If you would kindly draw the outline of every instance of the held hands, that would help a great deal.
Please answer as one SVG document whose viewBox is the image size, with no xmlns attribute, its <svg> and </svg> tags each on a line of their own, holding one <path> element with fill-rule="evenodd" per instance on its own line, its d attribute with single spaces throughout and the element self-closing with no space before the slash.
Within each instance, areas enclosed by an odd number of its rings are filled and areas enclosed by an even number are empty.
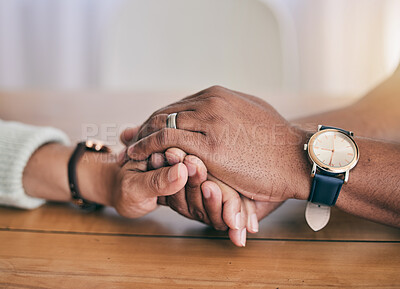
<svg viewBox="0 0 400 289">
<path fill-rule="evenodd" d="M 257 220 L 267 215 L 288 198 L 294 197 L 306 199 L 309 179 L 304 171 L 308 170 L 300 145 L 305 137 L 305 133 L 289 124 L 270 106 L 258 98 L 218 87 L 212 87 L 158 111 L 151 116 L 140 129 L 136 136 L 132 136 L 131 144 L 137 140 L 129 149 L 129 156 L 139 161 L 151 156 L 151 162 L 154 169 L 164 165 L 175 165 L 178 161 L 184 162 L 188 170 L 189 178 L 186 188 L 175 195 L 159 199 L 159 203 L 168 205 L 186 217 L 199 220 L 211 225 L 218 229 L 223 229 L 225 223 L 231 229 L 230 234 L 232 240 L 239 239 L 242 246 L 245 230 L 238 230 L 237 222 L 246 226 L 250 233 L 258 230 Z M 164 128 L 168 114 L 178 111 L 177 122 L 177 130 Z M 201 160 L 193 156 L 198 155 L 210 169 L 207 179 L 214 180 L 206 182 L 205 166 Z M 179 147 L 192 154 L 186 157 L 181 150 L 171 151 L 170 147 Z M 197 160 L 199 162 L 198 171 L 190 166 Z M 203 194 L 201 198 L 200 184 L 202 184 Z M 175 151 L 175 161 L 170 160 Z M 299 187 L 304 187 L 305 191 L 298 190 Z M 232 187 L 241 192 L 240 196 Z M 254 202 L 248 198 L 260 201 L 265 202 Z M 165 159 L 161 158 L 164 151 Z"/>
<path fill-rule="evenodd" d="M 130 158 L 137 161 L 145 160 L 152 154 L 165 152 L 168 148 L 177 147 L 189 154 L 198 156 L 206 165 L 210 174 L 248 198 L 260 201 L 280 202 L 290 198 L 307 199 L 310 180 L 308 176 L 309 167 L 301 146 L 306 137 L 305 132 L 291 125 L 270 106 L 258 98 L 219 87 L 212 87 L 157 111 L 141 126 L 137 136 L 138 141 L 131 145 L 127 152 Z M 166 117 L 172 113 L 177 113 L 177 129 L 166 128 Z"/>
<path fill-rule="evenodd" d="M 171 148 L 166 151 L 165 154 L 154 154 L 149 158 L 148 168 L 151 171 L 157 170 L 165 166 L 173 166 L 182 162 L 186 167 L 189 175 L 185 188 L 180 189 L 176 194 L 165 196 L 161 195 L 158 199 L 159 204 L 170 206 L 175 211 L 188 218 L 200 221 L 212 226 L 218 230 L 225 230 L 229 227 L 229 236 L 233 243 L 238 246 L 244 246 L 246 242 L 246 227 L 248 232 L 253 233 L 258 232 L 258 222 L 255 203 L 245 197 L 241 196 L 233 189 L 207 174 L 207 170 L 203 162 L 193 155 L 186 155 L 181 149 Z M 122 142 L 127 145 L 134 141 L 137 128 L 126 130 L 121 136 Z M 118 161 L 122 167 L 131 162 L 124 158 L 124 152 L 123 151 Z"/>
</svg>

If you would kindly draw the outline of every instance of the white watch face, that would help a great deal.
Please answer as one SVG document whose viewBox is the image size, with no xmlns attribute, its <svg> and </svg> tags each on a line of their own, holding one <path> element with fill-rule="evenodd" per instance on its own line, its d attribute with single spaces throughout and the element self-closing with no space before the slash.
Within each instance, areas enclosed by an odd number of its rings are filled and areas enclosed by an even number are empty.
<svg viewBox="0 0 400 289">
<path fill-rule="evenodd" d="M 317 163 L 318 166 L 332 172 L 343 172 L 354 167 L 358 160 L 358 149 L 353 139 L 338 130 L 330 129 L 326 129 L 314 134 L 309 143 L 309 154 L 312 160 Z"/>
</svg>

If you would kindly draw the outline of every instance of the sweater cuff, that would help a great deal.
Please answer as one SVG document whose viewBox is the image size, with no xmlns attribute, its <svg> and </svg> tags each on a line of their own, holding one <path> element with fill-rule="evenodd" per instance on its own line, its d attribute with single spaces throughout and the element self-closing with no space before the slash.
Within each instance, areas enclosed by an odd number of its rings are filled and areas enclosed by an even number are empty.
<svg viewBox="0 0 400 289">
<path fill-rule="evenodd" d="M 49 127 L 40 127 L 13 122 L 0 121 L 0 204 L 27 209 L 33 209 L 42 205 L 46 200 L 32 197 L 26 194 L 24 190 L 22 181 L 24 168 L 35 151 L 44 144 L 52 142 L 58 142 L 68 146 L 70 142 L 66 134 L 57 129 Z"/>
</svg>

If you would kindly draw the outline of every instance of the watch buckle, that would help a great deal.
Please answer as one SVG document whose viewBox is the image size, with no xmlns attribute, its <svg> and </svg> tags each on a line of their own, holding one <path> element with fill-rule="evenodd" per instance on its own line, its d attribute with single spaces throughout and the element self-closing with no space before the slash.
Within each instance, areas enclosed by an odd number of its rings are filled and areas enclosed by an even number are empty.
<svg viewBox="0 0 400 289">
<path fill-rule="evenodd" d="M 316 173 L 317 167 L 316 168 L 316 164 L 317 163 L 313 162 L 313 166 L 311 172 L 311 177 L 314 177 Z"/>
<path fill-rule="evenodd" d="M 348 182 L 349 178 L 349 170 L 347 170 L 346 172 L 345 170 L 344 177 L 344 184 L 346 184 Z"/>
</svg>

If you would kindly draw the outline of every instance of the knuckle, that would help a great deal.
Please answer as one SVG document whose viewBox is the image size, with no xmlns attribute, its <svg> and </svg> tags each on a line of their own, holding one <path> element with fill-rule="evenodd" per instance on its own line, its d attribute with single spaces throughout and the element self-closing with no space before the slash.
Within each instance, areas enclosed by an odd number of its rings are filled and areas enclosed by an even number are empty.
<svg viewBox="0 0 400 289">
<path fill-rule="evenodd" d="M 222 113 L 219 113 L 217 104 L 218 100 L 210 100 L 211 104 L 209 109 L 204 110 L 202 114 L 199 117 L 199 119 L 203 122 L 215 125 L 215 124 L 222 123 L 225 121 L 224 117 Z"/>
<path fill-rule="evenodd" d="M 139 134 L 139 138 L 142 138 L 154 132 L 160 128 L 162 123 L 163 115 L 158 114 L 149 118 L 149 119 L 142 128 Z"/>
<path fill-rule="evenodd" d="M 240 207 L 241 200 L 240 196 L 236 193 L 234 194 L 232 194 L 231 199 L 232 204 L 238 204 Z"/>
<path fill-rule="evenodd" d="M 195 218 L 200 221 L 203 221 L 204 219 L 205 218 L 203 213 L 199 210 L 196 210 L 196 208 L 193 212 L 193 214 L 194 218 Z"/>
<path fill-rule="evenodd" d="M 221 147 L 222 149 L 223 140 L 221 137 L 214 133 L 211 133 L 207 135 L 207 137 L 205 147 L 206 149 L 207 147 L 207 151 L 211 153 L 211 152 L 214 153 L 220 152 Z"/>
<path fill-rule="evenodd" d="M 222 92 L 226 90 L 227 89 L 219 85 L 214 85 L 210 87 L 205 90 L 206 91 L 212 94 L 217 94 Z"/>
<path fill-rule="evenodd" d="M 150 181 L 150 185 L 152 189 L 155 193 L 161 193 L 165 190 L 166 186 L 162 179 L 161 178 L 161 174 L 157 172 L 153 172 L 155 173 L 151 174 Z"/>
<path fill-rule="evenodd" d="M 156 128 L 160 127 L 161 123 L 162 125 L 162 120 L 164 119 L 164 115 L 162 114 L 158 114 L 154 116 L 150 119 L 149 123 L 149 127 L 153 129 Z"/>
<path fill-rule="evenodd" d="M 150 115 L 149 119 L 151 119 L 157 116 L 157 115 L 165 113 L 165 110 L 169 108 L 172 105 L 168 105 L 168 106 L 163 107 L 155 111 Z"/>
<path fill-rule="evenodd" d="M 131 179 L 128 177 L 124 177 L 121 181 L 121 201 L 123 202 L 128 202 L 131 196 L 130 192 L 132 189 Z"/>
<path fill-rule="evenodd" d="M 156 144 L 156 145 L 160 147 L 164 142 L 165 134 L 165 130 L 161 130 L 157 135 L 155 140 Z"/>
<path fill-rule="evenodd" d="M 157 144 L 157 145 L 161 147 L 162 146 L 166 144 L 170 137 L 170 130 L 164 128 L 158 133 L 156 138 Z"/>
<path fill-rule="evenodd" d="M 119 215 L 121 215 L 123 217 L 129 218 L 133 218 L 137 217 L 135 213 L 123 206 L 118 206 L 115 208 Z"/>
</svg>

